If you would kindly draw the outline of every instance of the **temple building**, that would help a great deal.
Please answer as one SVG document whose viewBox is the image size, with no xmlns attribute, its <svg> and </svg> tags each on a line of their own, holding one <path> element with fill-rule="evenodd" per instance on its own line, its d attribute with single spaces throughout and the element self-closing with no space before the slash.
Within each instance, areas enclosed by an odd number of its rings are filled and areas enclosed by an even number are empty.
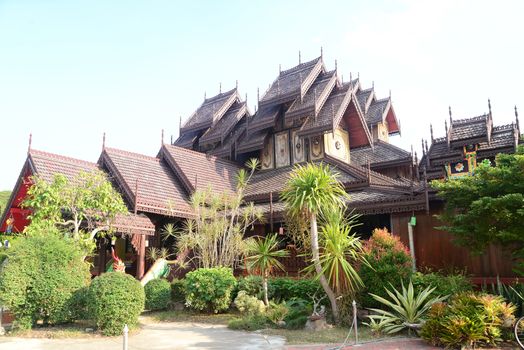
<svg viewBox="0 0 524 350">
<path fill-rule="evenodd" d="M 29 210 L 20 207 L 31 183 L 31 176 L 37 175 L 51 182 L 54 174 L 60 173 L 72 178 L 81 171 L 99 169 L 105 172 L 128 206 L 130 215 L 117 218 L 117 252 L 128 264 L 127 271 L 141 277 L 147 264 L 145 260 L 145 248 L 163 246 L 160 232 L 166 223 L 178 224 L 193 215 L 188 201 L 196 190 L 209 188 L 218 193 L 236 191 L 236 174 L 250 157 L 260 160 L 260 169 L 255 172 L 245 192 L 245 200 L 254 203 L 264 214 L 266 220 L 256 225 L 250 234 L 265 234 L 277 231 L 285 235 L 285 209 L 279 195 L 294 165 L 309 162 L 324 162 L 335 170 L 349 195 L 348 209 L 360 214 L 362 225 L 357 229 L 362 238 L 368 238 L 374 228 L 386 227 L 406 240 L 408 224 L 414 216 L 418 221 L 414 227 L 415 247 L 419 265 L 440 268 L 449 263 L 458 268 L 469 262 L 450 259 L 449 252 L 434 246 L 449 247 L 449 238 L 443 244 L 441 231 L 435 231 L 433 215 L 441 207 L 430 188 L 427 180 L 471 172 L 477 159 L 494 157 L 496 153 L 513 151 L 519 136 L 518 124 L 493 128 L 491 114 L 468 121 L 463 120 L 451 121 L 445 138 L 433 139 L 430 147 L 423 143 L 423 156 L 419 165 L 414 154 L 390 144 L 390 138 L 400 134 L 401 128 L 390 97 L 378 97 L 374 89 L 361 86 L 360 77 L 343 82 L 336 68 L 327 71 L 322 55 L 315 59 L 281 71 L 266 91 L 257 97 L 258 102 L 254 112 L 249 108 L 236 87 L 205 99 L 179 127 L 179 138 L 172 143 L 162 143 L 157 155 L 150 156 L 107 147 L 104 142 L 98 162 L 93 163 L 29 149 L 27 158 L 7 208 L 0 222 L 0 231 L 21 232 L 28 223 Z M 93 275 L 103 272 L 109 257 L 110 242 L 102 239 L 98 243 L 98 253 L 94 260 Z M 291 274 L 299 264 L 293 256 L 286 263 Z M 474 273 L 494 277 L 492 269 L 480 269 Z"/>
</svg>

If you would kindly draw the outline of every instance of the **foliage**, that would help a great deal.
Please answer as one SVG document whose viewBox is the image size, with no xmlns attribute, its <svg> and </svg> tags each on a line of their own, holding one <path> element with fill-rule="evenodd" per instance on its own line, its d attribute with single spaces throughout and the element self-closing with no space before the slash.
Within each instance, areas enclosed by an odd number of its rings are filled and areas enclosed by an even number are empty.
<svg viewBox="0 0 524 350">
<path fill-rule="evenodd" d="M 62 238 L 56 230 L 39 236 L 20 237 L 16 245 L 6 251 L 8 259 L 0 271 L 0 302 L 11 310 L 15 316 L 17 325 L 21 328 L 29 329 L 40 320 L 45 324 L 57 324 L 71 321 L 74 315 L 69 308 L 69 301 L 75 291 L 87 285 L 90 278 L 88 263 L 82 261 L 81 257 L 83 253 L 69 238 Z"/>
<path fill-rule="evenodd" d="M 228 322 L 228 328 L 236 330 L 256 331 L 257 330 L 266 328 L 267 324 L 267 319 L 264 315 L 258 314 L 253 315 L 240 318 L 234 318 Z"/>
<path fill-rule="evenodd" d="M 310 235 L 312 264 L 313 263 L 316 275 L 330 301 L 335 322 L 338 322 L 338 310 L 336 297 L 327 280 L 323 272 L 319 254 L 319 246 L 317 220 L 317 216 L 327 213 L 336 208 L 345 208 L 345 201 L 348 197 L 343 186 L 338 180 L 338 174 L 332 172 L 328 165 L 309 163 L 306 165 L 297 165 L 291 173 L 280 196 L 285 205 L 288 214 L 297 217 L 304 214 L 309 216 L 309 221 L 311 226 Z"/>
<path fill-rule="evenodd" d="M 359 263 L 362 264 L 367 264 L 360 239 L 350 232 L 357 223 L 358 215 L 352 215 L 346 219 L 342 210 L 338 208 L 323 215 L 323 224 L 321 228 L 320 239 L 320 261 L 322 268 L 322 272 L 326 277 L 330 285 L 339 295 L 345 293 L 355 294 L 364 284 L 354 266 Z"/>
<path fill-rule="evenodd" d="M 377 316 L 375 317 L 370 317 L 368 318 L 368 322 L 363 322 L 363 324 L 369 327 L 373 335 L 376 337 L 382 336 L 384 334 L 386 326 L 391 324 L 393 320 L 384 316 Z"/>
<path fill-rule="evenodd" d="M 426 273 L 418 272 L 412 275 L 412 281 L 416 291 L 420 291 L 428 287 L 433 287 L 434 290 L 431 296 L 435 297 L 439 295 L 454 295 L 470 291 L 474 288 L 471 282 L 464 274 L 457 273 L 446 275 L 440 272 L 428 272 Z"/>
<path fill-rule="evenodd" d="M 309 217 L 306 212 L 302 212 L 293 214 L 285 211 L 284 216 L 284 226 L 286 231 L 286 235 L 290 240 L 298 251 L 304 254 L 311 254 L 310 232 L 309 221 Z"/>
<path fill-rule="evenodd" d="M 284 320 L 288 314 L 289 313 L 289 309 L 286 305 L 285 303 L 279 303 L 279 304 L 272 302 L 271 301 L 266 311 L 266 315 L 267 319 L 273 323 L 275 325 L 279 326 Z"/>
<path fill-rule="evenodd" d="M 497 276 L 496 283 L 488 285 L 484 284 L 482 287 L 483 292 L 501 296 L 508 302 L 516 306 L 516 315 L 520 316 L 524 316 L 524 284 L 516 282 L 508 285 L 503 284 Z"/>
<path fill-rule="evenodd" d="M 236 292 L 245 291 L 249 295 L 254 296 L 262 300 L 264 296 L 263 285 L 263 280 L 261 276 L 253 275 L 249 275 L 238 279 L 237 284 Z M 269 289 L 273 286 L 268 285 L 268 297 L 272 297 L 273 293 L 273 289 Z"/>
<path fill-rule="evenodd" d="M 49 183 L 37 176 L 32 178 L 33 184 L 29 189 L 27 198 L 23 201 L 23 206 L 32 210 L 30 217 L 31 223 L 25 230 L 30 234 L 35 231 L 40 233 L 42 228 L 49 228 L 52 224 L 62 230 L 67 229 L 66 235 L 80 241 L 88 253 L 94 249 L 93 239 L 101 232 L 111 232 L 111 225 L 117 214 L 128 213 L 127 208 L 121 196 L 112 186 L 103 172 L 98 170 L 90 172 L 81 172 L 74 178 L 70 180 L 62 174 L 55 175 L 53 182 Z M 89 232 L 82 232 L 85 226 Z"/>
<path fill-rule="evenodd" d="M 266 308 L 263 302 L 257 298 L 253 296 L 248 295 L 245 291 L 240 291 L 237 296 L 234 302 L 235 307 L 243 314 L 249 315 L 262 314 L 264 313 Z"/>
<path fill-rule="evenodd" d="M 300 329 L 304 328 L 308 318 L 312 312 L 312 307 L 311 302 L 304 299 L 298 298 L 288 300 L 285 304 L 288 309 L 288 313 L 284 319 L 287 329 Z"/>
<path fill-rule="evenodd" d="M 364 243 L 364 256 L 368 264 L 362 264 L 359 273 L 365 287 L 360 295 L 360 302 L 365 307 L 379 307 L 380 303 L 370 296 L 369 293 L 374 293 L 379 296 L 383 297 L 387 296 L 385 288 L 391 286 L 396 289 L 400 288 L 401 282 L 409 280 L 412 273 L 411 266 L 411 257 L 406 247 L 403 245 L 398 237 L 391 234 L 385 229 L 374 229 L 370 239 Z"/>
<path fill-rule="evenodd" d="M 270 234 L 263 238 L 259 237 L 255 238 L 249 238 L 246 242 L 246 266 L 248 270 L 262 276 L 262 281 L 264 302 L 265 306 L 269 305 L 268 294 L 268 278 L 275 268 L 284 271 L 284 267 L 278 259 L 288 256 L 288 252 L 285 250 L 279 249 L 280 241 L 278 239 L 276 234 Z"/>
<path fill-rule="evenodd" d="M 231 302 L 231 295 L 236 283 L 236 280 L 233 275 L 231 269 L 224 267 L 217 267 L 215 268 L 202 268 L 189 272 L 186 276 L 186 282 L 185 286 L 186 294 L 186 306 L 201 311 L 211 311 L 217 313 L 228 309 Z"/>
<path fill-rule="evenodd" d="M 184 303 L 185 301 L 186 296 L 185 289 L 185 280 L 179 279 L 174 278 L 171 283 L 171 300 L 174 302 L 179 302 Z"/>
<path fill-rule="evenodd" d="M 0 191 L 0 215 L 1 217 L 3 213 L 6 208 L 7 205 L 11 194 L 11 191 Z"/>
<path fill-rule="evenodd" d="M 485 294 L 463 293 L 453 297 L 448 305 L 444 304 L 435 304 L 429 312 L 427 322 L 422 326 L 421 336 L 426 340 L 435 345 L 440 345 L 448 347 L 463 347 L 474 348 L 484 345 L 494 346 L 497 342 L 501 341 L 504 335 L 504 329 L 511 326 L 515 320 L 513 314 L 516 308 L 511 304 L 506 303 L 502 297 Z"/>
<path fill-rule="evenodd" d="M 313 295 L 317 294 L 317 296 L 321 297 L 323 293 L 322 288 L 318 280 L 302 278 L 297 280 L 285 277 L 269 278 L 268 284 L 270 290 L 273 290 L 272 298 L 277 302 L 288 301 L 294 299 L 299 299 L 310 300 Z"/>
<path fill-rule="evenodd" d="M 167 280 L 163 279 L 153 279 L 147 283 L 144 287 L 145 297 L 145 308 L 149 310 L 158 310 L 167 309 L 171 300 L 171 285 Z"/>
<path fill-rule="evenodd" d="M 455 242 L 477 253 L 481 253 L 492 243 L 512 246 L 515 258 L 519 259 L 516 270 L 519 274 L 524 274 L 524 229 L 521 224 L 524 220 L 524 147 L 520 145 L 516 154 L 500 154 L 496 156 L 495 166 L 491 165 L 488 159 L 479 164 L 472 176 L 467 176 L 440 181 L 431 182 L 432 187 L 438 190 L 438 195 L 445 200 L 445 207 L 440 219 L 447 224 L 441 228 L 454 234 Z"/>
<path fill-rule="evenodd" d="M 89 289 L 88 298 L 88 308 L 91 316 L 104 335 L 121 335 L 125 324 L 133 328 L 138 322 L 138 317 L 144 309 L 145 297 L 144 289 L 139 282 L 130 275 L 119 272 L 108 272 L 97 277 L 93 280 Z"/>
<path fill-rule="evenodd" d="M 377 314 L 368 316 L 371 319 L 384 323 L 384 331 L 389 334 L 396 333 L 407 328 L 409 329 L 411 325 L 420 325 L 424 320 L 424 316 L 432 305 L 447 298 L 447 296 L 441 297 L 440 296 L 431 298 L 431 294 L 435 289 L 428 287 L 416 294 L 413 285 L 410 280 L 407 289 L 402 282 L 401 291 L 395 290 L 391 291 L 385 288 L 390 300 L 374 294 L 370 295 L 380 303 L 388 308 L 388 310 L 378 309 L 370 309 Z"/>
<path fill-rule="evenodd" d="M 71 297 L 68 302 L 67 306 L 68 310 L 70 310 L 73 320 L 85 320 L 89 319 L 88 300 L 89 286 L 85 286 L 74 291 Z"/>
<path fill-rule="evenodd" d="M 252 202 L 248 203 L 244 202 L 244 191 L 251 177 L 258 166 L 258 160 L 252 159 L 246 164 L 251 171 L 241 169 L 237 174 L 237 181 L 236 192 L 232 193 L 225 192 L 218 194 L 209 189 L 195 191 L 191 197 L 190 203 L 195 218 L 186 220 L 183 225 L 182 229 L 176 230 L 172 233 L 166 232 L 167 236 L 174 235 L 177 241 L 176 246 L 179 252 L 192 251 L 191 258 L 197 266 L 207 268 L 223 266 L 233 268 L 237 266 L 245 250 L 244 233 L 256 222 L 263 221 L 263 214 L 256 208 Z"/>
</svg>

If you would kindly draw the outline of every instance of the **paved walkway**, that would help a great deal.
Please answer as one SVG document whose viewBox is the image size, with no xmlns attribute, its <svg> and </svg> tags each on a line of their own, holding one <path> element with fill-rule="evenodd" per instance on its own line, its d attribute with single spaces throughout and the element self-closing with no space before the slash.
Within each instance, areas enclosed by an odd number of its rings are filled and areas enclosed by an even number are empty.
<svg viewBox="0 0 524 350">
<path fill-rule="evenodd" d="M 331 349 L 342 350 L 441 350 L 443 349 L 431 346 L 419 339 L 407 338 L 402 338 L 398 339 L 394 339 L 372 342 L 368 342 L 353 346 L 354 345 L 345 346 L 341 349 L 336 345 L 306 345 L 286 346 L 285 350 L 327 350 Z"/>
<path fill-rule="evenodd" d="M 172 350 L 185 349 L 190 350 L 203 349 L 262 350 L 283 349 L 285 341 L 283 338 L 274 336 L 263 336 L 258 334 L 228 330 L 226 326 L 177 322 L 170 323 L 164 322 L 144 325 L 141 331 L 129 337 L 129 350 Z M 77 350 L 122 350 L 122 338 L 93 338 L 45 339 L 0 337 L 0 350 L 54 350 L 58 349 Z"/>
</svg>

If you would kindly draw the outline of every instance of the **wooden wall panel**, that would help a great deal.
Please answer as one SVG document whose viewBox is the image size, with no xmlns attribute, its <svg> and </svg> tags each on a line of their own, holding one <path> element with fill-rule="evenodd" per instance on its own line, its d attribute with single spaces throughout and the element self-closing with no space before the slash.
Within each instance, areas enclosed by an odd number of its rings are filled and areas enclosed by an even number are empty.
<svg viewBox="0 0 524 350">
<path fill-rule="evenodd" d="M 485 278 L 499 276 L 503 278 L 508 278 L 517 276 L 512 270 L 513 264 L 511 260 L 511 251 L 498 246 L 490 246 L 482 255 L 477 255 L 471 254 L 467 248 L 455 245 L 452 241 L 452 234 L 434 228 L 441 225 L 440 221 L 433 215 L 438 214 L 439 210 L 432 210 L 428 216 L 425 212 L 419 212 L 415 213 L 418 222 L 414 228 L 414 236 L 415 254 L 417 261 L 417 266 L 419 269 L 428 268 L 447 271 L 458 270 L 464 271 L 473 277 Z M 394 234 L 399 235 L 403 243 L 407 246 L 409 245 L 407 224 L 411 215 L 407 213 L 399 213 L 397 214 L 392 214 L 392 230 Z"/>
</svg>

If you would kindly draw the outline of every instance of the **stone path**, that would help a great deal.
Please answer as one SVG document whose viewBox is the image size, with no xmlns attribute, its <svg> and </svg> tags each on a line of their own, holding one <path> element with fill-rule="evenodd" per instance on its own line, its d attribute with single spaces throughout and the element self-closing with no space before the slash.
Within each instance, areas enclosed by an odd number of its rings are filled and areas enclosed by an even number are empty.
<svg viewBox="0 0 524 350">
<path fill-rule="evenodd" d="M 190 323 L 176 322 L 164 322 L 144 325 L 141 331 L 129 337 L 129 350 L 172 350 L 185 349 L 190 350 L 203 349 L 262 350 L 284 349 L 284 338 L 273 336 L 263 336 L 258 334 L 228 330 L 226 326 Z M 93 338 L 45 339 L 0 337 L 0 350 L 54 350 L 58 349 L 77 350 L 122 350 L 122 338 Z"/>
<path fill-rule="evenodd" d="M 398 339 L 394 339 L 372 342 L 363 343 L 355 346 L 351 345 L 339 348 L 340 345 L 306 345 L 286 346 L 285 349 L 290 350 L 339 350 L 441 350 L 443 349 L 431 346 L 419 339 L 407 338 L 402 338 Z"/>
</svg>

